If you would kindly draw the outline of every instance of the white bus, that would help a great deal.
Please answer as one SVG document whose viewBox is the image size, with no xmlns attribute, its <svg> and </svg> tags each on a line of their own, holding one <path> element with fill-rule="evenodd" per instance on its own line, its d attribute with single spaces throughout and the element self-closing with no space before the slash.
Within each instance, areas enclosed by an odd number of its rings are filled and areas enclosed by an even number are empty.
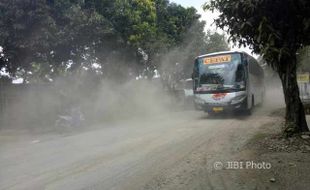
<svg viewBox="0 0 310 190">
<path fill-rule="evenodd" d="M 224 52 L 219 52 L 198 56 L 195 60 L 193 72 L 193 80 L 194 100 L 195 106 L 198 110 L 202 110 L 209 113 L 209 114 L 221 112 L 244 111 L 249 114 L 251 114 L 253 107 L 263 102 L 265 92 L 264 81 L 264 74 L 263 70 L 258 63 L 255 58 L 244 52 L 236 51 L 228 51 Z"/>
</svg>

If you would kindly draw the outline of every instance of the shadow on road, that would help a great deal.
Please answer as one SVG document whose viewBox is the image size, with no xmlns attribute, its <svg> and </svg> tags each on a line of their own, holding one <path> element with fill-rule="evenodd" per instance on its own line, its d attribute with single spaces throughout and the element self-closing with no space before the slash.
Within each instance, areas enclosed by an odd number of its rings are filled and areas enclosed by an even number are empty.
<svg viewBox="0 0 310 190">
<path fill-rule="evenodd" d="M 257 110 L 255 110 L 257 109 L 253 110 L 251 115 L 248 114 L 244 112 L 233 112 L 227 113 L 229 112 L 217 113 L 209 114 L 207 113 L 201 117 L 199 118 L 203 120 L 209 119 L 220 120 L 233 119 L 242 120 L 246 120 L 252 116 L 255 115 Z"/>
</svg>

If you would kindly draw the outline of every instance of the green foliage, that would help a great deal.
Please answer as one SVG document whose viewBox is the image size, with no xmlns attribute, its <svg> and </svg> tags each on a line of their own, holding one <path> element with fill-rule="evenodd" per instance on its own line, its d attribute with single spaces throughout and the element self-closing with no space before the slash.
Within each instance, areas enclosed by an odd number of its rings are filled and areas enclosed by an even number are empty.
<svg viewBox="0 0 310 190">
<path fill-rule="evenodd" d="M 76 63 L 80 63 L 81 58 L 85 55 L 85 47 L 97 45 L 102 42 L 106 34 L 111 34 L 111 26 L 103 17 L 95 12 L 85 11 L 81 8 L 81 4 L 63 0 L 56 0 L 48 3 L 42 0 L 33 1 L 29 0 L 16 0 L 12 1 L 6 0 L 0 3 L 0 13 L 1 17 L 0 28 L 0 44 L 3 48 L 4 57 L 1 57 L 1 67 L 5 67 L 12 73 L 22 69 L 28 71 L 40 72 L 43 77 L 47 74 L 52 74 L 59 70 L 64 70 L 67 66 L 67 61 L 72 60 Z"/>
<path fill-rule="evenodd" d="M 19 75 L 28 81 L 50 80 L 58 76 L 69 75 L 73 72 L 81 72 L 86 70 L 104 77 L 126 77 L 126 75 L 137 75 L 147 70 L 151 71 L 160 66 L 161 58 L 171 51 L 177 49 L 182 50 L 191 47 L 191 51 L 179 51 L 187 54 L 182 56 L 181 62 L 189 62 L 200 53 L 207 48 L 207 40 L 217 40 L 205 36 L 204 29 L 205 24 L 198 20 L 200 16 L 194 8 L 186 8 L 166 0 L 74 0 L 1 0 L 0 5 L 0 46 L 4 49 L 0 58 L 0 68 L 4 68 L 10 72 L 11 76 Z M 95 62 L 99 67 L 94 68 Z"/>
<path fill-rule="evenodd" d="M 18 0 L 5 0 L 0 2 L 0 43 L 3 48 L 3 55 L 1 58 L 0 66 L 5 67 L 10 70 L 15 70 L 19 67 L 23 67 L 27 69 L 32 65 L 28 64 L 36 60 L 40 62 L 43 58 L 43 54 L 48 52 L 50 40 L 52 36 L 50 32 L 55 30 L 55 24 L 48 13 L 48 8 L 44 1 Z"/>
<path fill-rule="evenodd" d="M 230 39 L 241 46 L 248 45 L 252 47 L 254 52 L 262 55 L 269 65 L 278 72 L 283 87 L 284 97 L 286 105 L 286 120 L 287 134 L 299 132 L 309 131 L 305 118 L 304 108 L 300 99 L 298 85 L 296 80 L 297 60 L 296 55 L 299 49 L 303 53 L 301 49 L 310 44 L 310 0 L 245 0 L 239 1 L 217 0 L 212 0 L 205 5 L 205 9 L 213 11 L 216 9 L 220 11 L 220 15 L 215 21 L 216 25 L 223 29 L 227 29 L 230 35 Z"/>
<path fill-rule="evenodd" d="M 220 28 L 227 29 L 230 35 L 230 39 L 241 46 L 246 45 L 252 47 L 255 53 L 262 54 L 268 63 L 277 68 L 284 66 L 278 62 L 285 57 L 294 55 L 298 49 L 310 43 L 310 17 L 309 13 L 310 7 L 310 2 L 307 0 L 276 0 L 271 2 L 266 0 L 250 0 L 238 1 L 212 0 L 209 3 L 205 4 L 205 9 L 213 11 L 216 9 L 221 12 L 220 17 L 214 21 Z"/>
<path fill-rule="evenodd" d="M 154 2 L 150 0 L 136 0 L 128 1 L 116 0 L 115 5 L 114 21 L 113 23 L 116 30 L 120 32 L 128 43 L 136 47 L 139 47 L 150 38 L 154 38 L 156 29 L 155 20 L 156 22 L 156 11 Z"/>
<path fill-rule="evenodd" d="M 192 70 L 194 59 L 199 55 L 216 52 L 221 51 L 226 51 L 230 49 L 225 36 L 216 32 L 214 33 L 207 31 L 207 33 L 204 32 L 205 24 L 204 22 L 197 22 L 196 24 L 192 26 L 188 32 L 183 44 L 178 48 L 178 54 L 176 62 L 180 63 L 183 65 L 183 69 L 184 77 L 182 78 L 190 78 L 191 74 L 192 74 Z"/>
<path fill-rule="evenodd" d="M 221 51 L 229 50 L 227 41 L 225 36 L 221 34 L 217 33 L 213 33 L 213 34 L 209 31 L 207 34 L 206 44 L 208 52 L 210 53 L 214 52 Z"/>
<path fill-rule="evenodd" d="M 194 59 L 198 56 L 204 54 L 220 51 L 224 51 L 229 50 L 229 47 L 226 39 L 224 35 L 217 33 L 213 33 L 209 31 L 206 33 L 204 32 L 205 28 L 205 22 L 196 21 L 188 30 L 184 37 L 182 44 L 179 45 L 161 58 L 162 68 L 162 74 L 164 71 L 166 76 L 173 75 L 173 79 L 175 83 L 176 82 L 181 79 L 186 79 L 191 77 L 193 67 Z"/>
</svg>

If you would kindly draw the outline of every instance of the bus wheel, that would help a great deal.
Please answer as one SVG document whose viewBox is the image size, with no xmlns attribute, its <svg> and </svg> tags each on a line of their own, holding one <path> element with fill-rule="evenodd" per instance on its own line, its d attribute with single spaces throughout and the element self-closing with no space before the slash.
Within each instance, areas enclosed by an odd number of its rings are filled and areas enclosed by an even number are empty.
<svg viewBox="0 0 310 190">
<path fill-rule="evenodd" d="M 211 111 L 206 111 L 205 109 L 205 113 L 209 114 L 207 115 L 211 117 L 212 117 L 216 115 L 216 113 Z"/>
<path fill-rule="evenodd" d="M 252 115 L 252 114 L 254 107 L 254 96 L 252 96 L 251 107 L 246 109 L 245 112 L 246 115 Z"/>
</svg>

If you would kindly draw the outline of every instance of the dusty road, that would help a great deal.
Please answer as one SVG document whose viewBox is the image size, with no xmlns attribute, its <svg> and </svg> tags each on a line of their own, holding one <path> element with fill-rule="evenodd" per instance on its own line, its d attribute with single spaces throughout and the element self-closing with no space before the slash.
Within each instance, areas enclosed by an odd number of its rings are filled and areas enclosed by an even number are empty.
<svg viewBox="0 0 310 190">
<path fill-rule="evenodd" d="M 265 124 L 276 121 L 275 117 L 270 116 L 271 109 L 259 108 L 251 117 L 237 116 L 209 117 L 202 112 L 188 111 L 159 116 L 143 121 L 129 121 L 83 133 L 67 136 L 44 137 L 27 138 L 16 141 L 2 142 L 0 146 L 0 189 L 64 189 L 68 190 L 73 189 L 157 189 L 239 189 L 233 175 L 217 173 L 213 167 L 214 161 L 225 160 L 234 160 L 234 153 Z M 278 107 L 273 105 L 274 110 Z"/>
</svg>

